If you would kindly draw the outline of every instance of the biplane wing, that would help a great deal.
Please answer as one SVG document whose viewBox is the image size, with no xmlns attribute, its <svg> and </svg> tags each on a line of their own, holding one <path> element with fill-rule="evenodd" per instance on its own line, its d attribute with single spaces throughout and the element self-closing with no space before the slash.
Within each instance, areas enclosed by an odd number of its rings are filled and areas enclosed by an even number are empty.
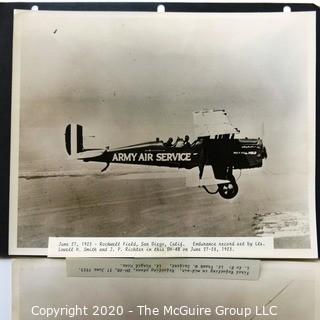
<svg viewBox="0 0 320 320">
<path fill-rule="evenodd" d="M 202 110 L 193 112 L 193 118 L 195 134 L 198 137 L 206 137 L 215 138 L 216 136 L 230 134 L 236 134 L 241 132 L 231 124 L 227 116 L 226 110 Z"/>
</svg>

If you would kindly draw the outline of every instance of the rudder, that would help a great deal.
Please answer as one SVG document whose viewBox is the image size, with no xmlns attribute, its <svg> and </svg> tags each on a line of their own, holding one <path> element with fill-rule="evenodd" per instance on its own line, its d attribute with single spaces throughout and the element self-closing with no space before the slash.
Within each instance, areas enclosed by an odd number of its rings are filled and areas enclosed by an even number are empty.
<svg viewBox="0 0 320 320">
<path fill-rule="evenodd" d="M 78 124 L 69 124 L 66 126 L 65 133 L 65 142 L 66 150 L 69 156 L 73 155 L 74 154 L 80 153 L 84 151 L 83 144 L 83 126 L 82 126 Z"/>
</svg>

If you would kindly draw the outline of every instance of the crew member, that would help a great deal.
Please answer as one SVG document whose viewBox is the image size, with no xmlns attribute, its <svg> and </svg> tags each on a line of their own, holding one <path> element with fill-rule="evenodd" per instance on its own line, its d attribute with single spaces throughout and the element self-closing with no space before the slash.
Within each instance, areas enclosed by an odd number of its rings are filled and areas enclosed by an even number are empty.
<svg viewBox="0 0 320 320">
<path fill-rule="evenodd" d="M 173 140 L 172 136 L 171 138 L 170 136 L 168 140 L 165 144 L 164 142 L 165 147 L 172 147 L 173 145 L 172 146 Z"/>
<path fill-rule="evenodd" d="M 189 141 L 190 137 L 187 135 L 185 135 L 185 137 L 183 145 L 185 147 L 191 147 L 191 145 Z"/>
</svg>

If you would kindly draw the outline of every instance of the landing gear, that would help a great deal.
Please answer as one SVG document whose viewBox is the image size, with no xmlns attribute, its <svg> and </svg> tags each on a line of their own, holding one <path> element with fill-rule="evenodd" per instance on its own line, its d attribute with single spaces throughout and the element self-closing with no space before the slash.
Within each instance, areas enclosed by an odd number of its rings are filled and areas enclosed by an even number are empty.
<svg viewBox="0 0 320 320">
<path fill-rule="evenodd" d="M 226 199 L 231 199 L 235 197 L 237 195 L 238 191 L 238 186 L 234 178 L 228 183 L 218 185 L 218 191 L 221 196 L 222 197 Z"/>
<path fill-rule="evenodd" d="M 213 173 L 216 180 L 218 180 L 217 189 L 214 191 L 210 191 L 205 185 L 201 185 L 207 193 L 212 194 L 214 194 L 219 193 L 222 198 L 227 199 L 231 199 L 235 197 L 238 193 L 239 188 L 238 187 L 235 177 L 233 175 L 233 167 L 231 166 L 218 165 L 214 165 L 212 164 Z M 199 173 L 200 182 L 202 177 L 204 166 L 204 162 L 199 163 Z"/>
</svg>

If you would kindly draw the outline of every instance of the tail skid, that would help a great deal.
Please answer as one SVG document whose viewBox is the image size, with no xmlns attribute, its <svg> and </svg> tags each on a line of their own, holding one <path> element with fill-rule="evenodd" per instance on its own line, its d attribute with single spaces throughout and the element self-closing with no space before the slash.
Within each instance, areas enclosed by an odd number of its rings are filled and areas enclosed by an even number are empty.
<svg viewBox="0 0 320 320">
<path fill-rule="evenodd" d="M 103 172 L 107 170 L 110 164 L 110 162 L 107 162 L 105 167 L 100 171 Z"/>
</svg>

